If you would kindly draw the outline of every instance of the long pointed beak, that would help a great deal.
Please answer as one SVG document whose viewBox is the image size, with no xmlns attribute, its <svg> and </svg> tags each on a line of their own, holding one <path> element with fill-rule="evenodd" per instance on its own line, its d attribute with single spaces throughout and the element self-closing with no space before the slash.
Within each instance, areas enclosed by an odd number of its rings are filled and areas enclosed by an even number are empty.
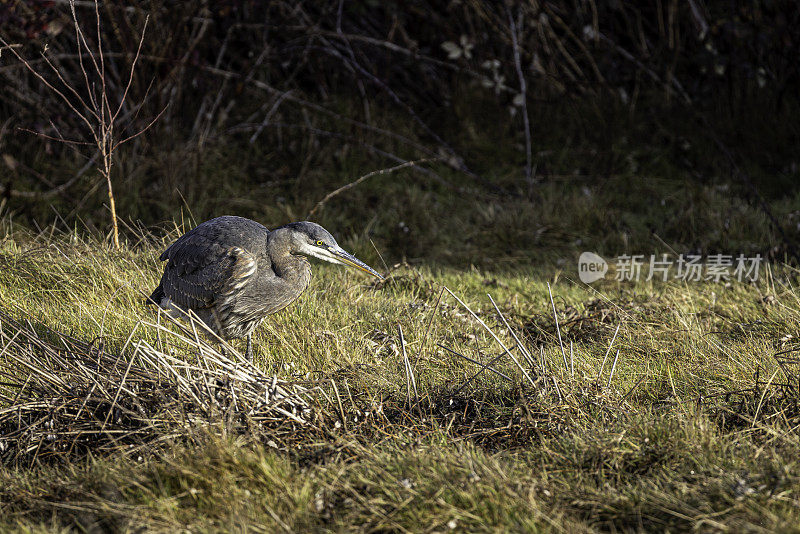
<svg viewBox="0 0 800 534">
<path fill-rule="evenodd" d="M 384 279 L 379 273 L 369 266 L 351 254 L 343 250 L 339 249 L 329 248 L 329 252 L 335 256 L 338 260 L 347 265 L 355 268 L 374 276 L 380 280 Z"/>
</svg>

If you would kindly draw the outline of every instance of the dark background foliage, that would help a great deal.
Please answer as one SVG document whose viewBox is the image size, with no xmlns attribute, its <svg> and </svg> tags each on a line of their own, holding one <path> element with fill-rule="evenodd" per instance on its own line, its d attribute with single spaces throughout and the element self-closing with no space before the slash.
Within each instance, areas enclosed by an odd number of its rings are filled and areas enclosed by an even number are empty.
<svg viewBox="0 0 800 534">
<path fill-rule="evenodd" d="M 457 260 L 484 261 L 476 250 L 499 246 L 497 254 L 533 251 L 576 239 L 620 253 L 628 234 L 657 235 L 679 249 L 710 249 L 734 242 L 739 248 L 792 256 L 797 233 L 798 60 L 800 8 L 792 1 L 713 2 L 700 0 L 664 0 L 643 3 L 614 0 L 497 1 L 453 0 L 448 2 L 347 0 L 171 2 L 152 0 L 99 3 L 99 32 L 93 2 L 77 0 L 74 11 L 91 48 L 103 43 L 111 99 L 121 97 L 146 19 L 148 27 L 116 134 L 124 137 L 156 124 L 115 152 L 113 180 L 122 220 L 151 225 L 187 216 L 198 220 L 228 212 L 256 218 L 271 226 L 302 217 L 328 192 L 370 171 L 417 159 L 434 160 L 397 173 L 375 177 L 327 202 L 316 218 L 343 233 L 373 236 L 392 257 L 448 257 L 431 250 L 454 249 L 442 236 L 465 235 L 473 251 Z M 0 58 L 0 172 L 4 211 L 19 220 L 44 224 L 54 219 L 106 230 L 108 222 L 104 184 L 88 162 L 95 154 L 91 147 L 61 142 L 57 139 L 86 139 L 87 131 L 67 106 L 6 49 Z M 57 88 L 66 83 L 85 91 L 68 1 L 0 1 L 0 35 Z M 735 234 L 721 212 L 719 235 L 701 237 L 698 219 L 711 209 L 702 197 L 712 189 L 723 213 L 742 203 L 764 216 L 772 237 Z M 594 198 L 594 220 L 580 226 L 543 222 L 545 212 L 573 212 L 581 195 Z M 695 210 L 687 226 L 675 220 Z"/>
</svg>

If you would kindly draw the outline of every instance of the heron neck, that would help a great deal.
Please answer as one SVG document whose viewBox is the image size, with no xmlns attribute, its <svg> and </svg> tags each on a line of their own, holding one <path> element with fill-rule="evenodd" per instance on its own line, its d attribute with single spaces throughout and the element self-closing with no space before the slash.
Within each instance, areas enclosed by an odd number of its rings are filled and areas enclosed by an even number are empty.
<svg viewBox="0 0 800 534">
<path fill-rule="evenodd" d="M 276 275 L 280 278 L 294 282 L 308 281 L 310 277 L 310 265 L 308 261 L 304 256 L 293 253 L 291 236 L 288 232 L 284 232 L 279 228 L 269 234 L 268 239 L 267 253 Z"/>
</svg>

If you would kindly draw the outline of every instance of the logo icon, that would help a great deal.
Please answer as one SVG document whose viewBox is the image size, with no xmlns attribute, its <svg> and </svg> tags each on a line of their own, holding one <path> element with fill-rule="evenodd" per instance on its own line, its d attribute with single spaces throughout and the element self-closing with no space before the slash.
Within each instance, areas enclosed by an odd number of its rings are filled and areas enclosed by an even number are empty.
<svg viewBox="0 0 800 534">
<path fill-rule="evenodd" d="M 590 284 L 604 277 L 608 270 L 608 263 L 600 256 L 592 252 L 587 251 L 581 254 L 578 261 L 578 272 L 580 280 L 586 284 Z"/>
</svg>

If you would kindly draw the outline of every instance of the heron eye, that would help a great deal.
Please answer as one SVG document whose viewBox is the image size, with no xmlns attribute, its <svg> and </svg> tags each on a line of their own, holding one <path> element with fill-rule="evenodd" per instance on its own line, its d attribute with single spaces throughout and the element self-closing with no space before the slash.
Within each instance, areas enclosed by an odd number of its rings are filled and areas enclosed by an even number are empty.
<svg viewBox="0 0 800 534">
<path fill-rule="evenodd" d="M 317 242 L 316 240 L 316 245 L 319 246 L 324 246 L 325 244 L 322 240 L 318 240 Z"/>
</svg>

